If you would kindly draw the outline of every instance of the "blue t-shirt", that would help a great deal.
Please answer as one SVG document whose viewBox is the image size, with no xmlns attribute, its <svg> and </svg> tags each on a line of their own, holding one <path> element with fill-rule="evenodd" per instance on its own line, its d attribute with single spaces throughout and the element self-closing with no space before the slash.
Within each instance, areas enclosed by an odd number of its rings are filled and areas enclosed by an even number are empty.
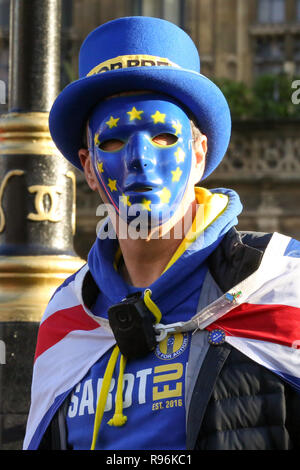
<svg viewBox="0 0 300 470">
<path fill-rule="evenodd" d="M 185 392 L 185 377 L 190 345 L 190 334 L 178 334 L 160 343 L 154 352 L 141 359 L 128 361 L 125 367 L 123 396 L 124 404 L 124 413 L 129 418 L 122 427 L 112 427 L 107 424 L 114 414 L 115 400 L 119 370 L 117 365 L 111 383 L 108 397 L 96 445 L 97 449 L 149 449 L 158 450 L 185 449 L 186 433 Z M 161 322 L 165 324 L 189 320 L 196 312 L 202 285 L 208 268 L 206 262 L 207 258 L 216 248 L 230 228 L 237 223 L 237 215 L 241 210 L 241 204 L 238 196 L 233 190 L 219 189 L 213 191 L 228 195 L 228 204 L 226 208 L 184 252 L 174 264 L 168 269 L 149 287 L 152 293 L 151 297 L 162 313 Z M 99 393 L 111 350 L 106 353 L 90 370 L 80 383 L 75 388 L 71 397 L 67 418 L 68 442 L 75 449 L 90 449 L 92 438 L 95 412 Z M 97 239 L 89 254 L 88 263 L 92 275 L 100 289 L 93 311 L 95 315 L 107 318 L 107 309 L 135 291 L 144 290 L 127 285 L 114 266 L 115 257 L 118 244 L 117 240 Z"/>
<path fill-rule="evenodd" d="M 141 359 L 127 361 L 123 382 L 123 414 L 127 416 L 127 421 L 122 427 L 115 427 L 107 424 L 114 414 L 115 406 L 115 399 L 119 369 L 119 360 L 111 381 L 105 409 L 97 440 L 96 449 L 130 450 L 135 449 L 153 450 L 164 449 L 185 449 L 186 432 L 185 427 L 185 376 L 190 344 L 190 333 L 178 334 L 169 336 L 157 346 L 154 352 Z M 95 413 L 106 367 L 112 351 L 112 348 L 95 364 L 81 382 L 75 388 L 70 399 L 67 416 L 68 441 L 74 450 L 85 450 L 90 448 L 92 439 Z"/>
</svg>

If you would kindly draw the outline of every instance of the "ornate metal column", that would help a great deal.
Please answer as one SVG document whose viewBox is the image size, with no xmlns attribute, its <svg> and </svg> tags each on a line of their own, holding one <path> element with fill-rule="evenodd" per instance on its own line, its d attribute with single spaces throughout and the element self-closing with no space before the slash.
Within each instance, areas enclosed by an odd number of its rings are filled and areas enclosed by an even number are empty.
<svg viewBox="0 0 300 470">
<path fill-rule="evenodd" d="M 0 367 L 0 449 L 21 449 L 29 406 L 31 377 L 37 329 L 42 314 L 54 290 L 65 278 L 78 269 L 84 263 L 73 251 L 73 237 L 75 229 L 75 190 L 76 186 L 74 170 L 58 152 L 51 139 L 48 128 L 48 115 L 51 105 L 59 91 L 60 63 L 60 30 L 61 0 L 11 0 L 9 106 L 8 113 L 0 118 L 0 338 L 1 342 Z"/>
</svg>

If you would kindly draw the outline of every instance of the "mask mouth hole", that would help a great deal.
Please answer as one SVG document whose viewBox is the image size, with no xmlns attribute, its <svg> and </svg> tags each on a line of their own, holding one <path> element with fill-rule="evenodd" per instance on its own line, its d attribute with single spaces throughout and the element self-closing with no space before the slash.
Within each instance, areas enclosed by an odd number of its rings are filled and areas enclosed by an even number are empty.
<svg viewBox="0 0 300 470">
<path fill-rule="evenodd" d="M 134 192 L 140 193 L 141 192 L 147 192 L 152 191 L 152 188 L 147 186 L 143 187 L 141 187 L 134 189 Z"/>
</svg>

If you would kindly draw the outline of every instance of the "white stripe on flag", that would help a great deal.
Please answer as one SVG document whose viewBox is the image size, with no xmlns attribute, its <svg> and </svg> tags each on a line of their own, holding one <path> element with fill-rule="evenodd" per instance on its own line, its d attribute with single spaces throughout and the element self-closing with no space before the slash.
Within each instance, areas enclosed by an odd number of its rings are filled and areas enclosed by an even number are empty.
<svg viewBox="0 0 300 470">
<path fill-rule="evenodd" d="M 74 279 L 66 286 L 61 288 L 53 297 L 46 308 L 41 320 L 41 324 L 48 318 L 53 314 L 58 311 L 73 307 L 79 305 L 78 294 L 76 289 L 78 282 L 78 277 L 82 284 L 83 277 L 88 269 L 88 267 L 86 264 L 76 275 Z"/>
<path fill-rule="evenodd" d="M 230 336 L 226 336 L 226 341 L 241 352 L 256 362 L 280 375 L 288 375 L 296 380 L 290 382 L 299 389 L 300 371 L 300 349 L 298 349 L 274 343 L 253 339 Z M 298 380 L 298 386 L 295 385 Z M 298 343 L 295 340 L 295 345 Z"/>
<path fill-rule="evenodd" d="M 300 308 L 300 291 L 299 287 L 300 271 L 300 259 L 282 256 L 291 238 L 277 233 L 274 233 L 263 256 L 260 266 L 257 270 L 244 280 L 229 290 L 229 294 L 239 294 L 233 303 L 227 300 L 227 293 L 220 297 L 194 316 L 191 321 L 196 320 L 199 328 L 203 329 L 243 303 L 254 303 L 261 304 L 276 303 Z M 275 290 L 273 283 L 278 287 Z M 280 294 L 280 303 L 278 298 Z M 263 295 L 265 297 L 262 301 Z"/>
<path fill-rule="evenodd" d="M 34 405 L 30 410 L 27 424 L 27 428 L 24 443 L 24 448 L 27 448 L 39 423 L 53 403 L 55 398 L 73 387 L 81 380 L 95 362 L 110 348 L 115 344 L 114 338 L 104 328 L 100 327 L 90 331 L 75 330 L 71 332 L 61 340 L 38 357 L 35 363 L 33 374 L 32 389 L 32 401 Z"/>
</svg>

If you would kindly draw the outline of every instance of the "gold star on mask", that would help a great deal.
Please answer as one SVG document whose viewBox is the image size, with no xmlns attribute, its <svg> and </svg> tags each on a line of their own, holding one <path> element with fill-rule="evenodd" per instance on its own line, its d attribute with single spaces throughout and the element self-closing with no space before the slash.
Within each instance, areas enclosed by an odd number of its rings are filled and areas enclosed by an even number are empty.
<svg viewBox="0 0 300 470">
<path fill-rule="evenodd" d="M 151 211 L 150 204 L 151 206 L 151 200 L 147 200 L 145 197 L 142 201 L 142 206 L 144 210 Z"/>
<path fill-rule="evenodd" d="M 129 196 L 127 196 L 123 194 L 122 193 L 121 199 L 120 197 L 122 203 L 126 206 L 127 204 L 127 206 L 131 206 L 131 202 L 129 200 Z"/>
<path fill-rule="evenodd" d="M 179 147 L 175 153 L 174 154 L 176 158 L 177 163 L 184 162 L 185 156 L 185 152 Z"/>
<path fill-rule="evenodd" d="M 151 116 L 155 124 L 159 122 L 164 123 L 165 123 L 165 120 L 166 114 L 163 114 L 158 111 L 156 111 L 156 113 L 152 115 Z"/>
<path fill-rule="evenodd" d="M 182 123 L 181 125 L 179 121 L 174 121 L 172 125 L 172 126 L 175 130 L 175 135 L 181 134 L 182 130 Z"/>
<path fill-rule="evenodd" d="M 99 173 L 103 173 L 104 172 L 103 167 L 103 162 L 97 162 L 97 166 Z"/>
<path fill-rule="evenodd" d="M 135 119 L 141 120 L 141 114 L 145 112 L 142 110 L 138 111 L 134 106 L 132 109 L 132 110 L 127 112 L 127 113 L 130 117 L 130 121 L 134 120 Z"/>
<path fill-rule="evenodd" d="M 179 181 L 182 174 L 182 169 L 181 171 L 179 167 L 177 167 L 175 171 L 171 171 L 172 175 L 173 173 L 172 182 L 177 182 Z"/>
<path fill-rule="evenodd" d="M 112 191 L 117 191 L 116 185 L 117 181 L 118 180 L 111 180 L 109 177 L 108 181 L 108 185 L 111 191 L 114 192 Z"/>
<path fill-rule="evenodd" d="M 97 146 L 100 144 L 99 137 L 99 132 L 95 134 L 94 139 L 94 144 Z"/>
<path fill-rule="evenodd" d="M 168 204 L 171 196 L 171 192 L 165 187 L 160 192 L 160 199 L 161 203 L 165 203 Z"/>
<path fill-rule="evenodd" d="M 110 116 L 109 122 L 108 120 L 106 123 L 109 127 L 110 129 L 114 127 L 117 127 L 117 124 L 120 118 L 113 118 L 113 116 Z"/>
</svg>

